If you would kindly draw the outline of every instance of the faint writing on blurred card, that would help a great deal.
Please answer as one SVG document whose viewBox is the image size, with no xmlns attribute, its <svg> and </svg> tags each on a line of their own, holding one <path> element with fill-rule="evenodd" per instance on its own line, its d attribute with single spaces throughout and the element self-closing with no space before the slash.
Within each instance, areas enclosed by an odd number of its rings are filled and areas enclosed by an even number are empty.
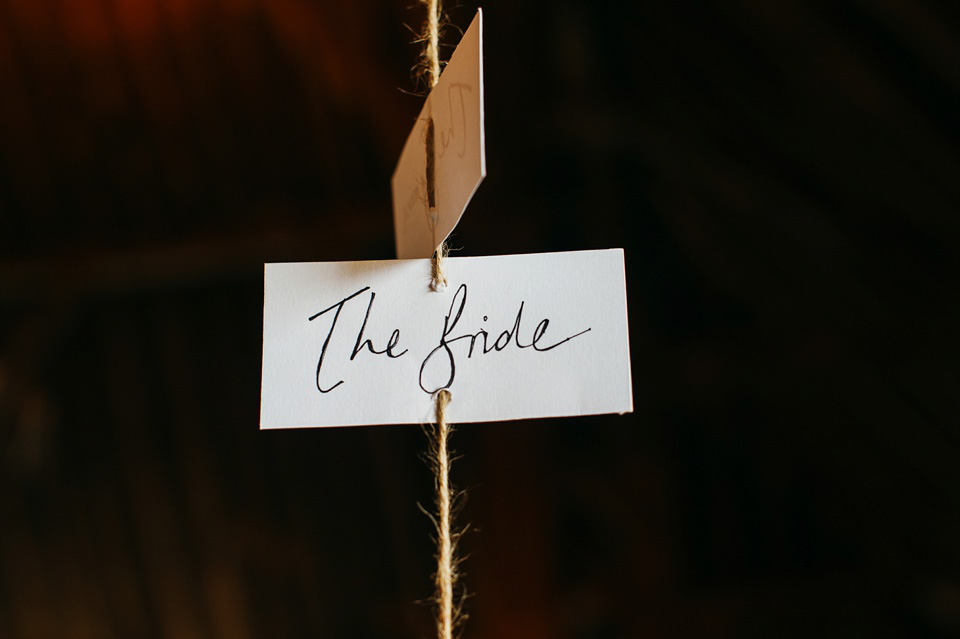
<svg viewBox="0 0 960 639">
<path fill-rule="evenodd" d="M 486 173 L 483 114 L 482 15 L 479 10 L 428 97 L 406 141 L 392 179 L 394 219 L 397 256 L 402 259 L 430 257 L 459 221 L 466 207 Z"/>
</svg>

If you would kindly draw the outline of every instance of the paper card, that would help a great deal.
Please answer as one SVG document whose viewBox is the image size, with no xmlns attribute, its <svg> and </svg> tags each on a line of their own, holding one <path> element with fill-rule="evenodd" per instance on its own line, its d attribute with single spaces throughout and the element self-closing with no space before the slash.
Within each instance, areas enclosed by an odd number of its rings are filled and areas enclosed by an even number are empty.
<svg viewBox="0 0 960 639">
<path fill-rule="evenodd" d="M 611 250 L 446 259 L 448 287 L 444 293 L 430 291 L 431 264 L 429 259 L 326 263 L 265 264 L 261 429 L 429 422 L 434 420 L 434 391 L 448 387 L 453 397 L 446 414 L 451 423 L 632 412 L 632 397 L 623 250 Z"/>
<path fill-rule="evenodd" d="M 427 99 L 406 141 L 392 179 L 395 238 L 398 258 L 403 259 L 431 257 L 436 249 L 455 227 L 478 186 L 486 174 L 483 114 L 482 14 L 479 10 Z"/>
</svg>

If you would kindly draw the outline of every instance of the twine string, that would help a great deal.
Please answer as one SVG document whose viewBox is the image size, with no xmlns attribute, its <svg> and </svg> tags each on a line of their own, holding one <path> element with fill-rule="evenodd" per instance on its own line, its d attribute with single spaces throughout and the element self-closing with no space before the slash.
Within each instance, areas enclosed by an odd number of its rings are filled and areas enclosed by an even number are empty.
<svg viewBox="0 0 960 639">
<path fill-rule="evenodd" d="M 453 589 L 457 577 L 454 556 L 456 538 L 451 532 L 452 491 L 449 480 L 450 459 L 449 455 L 448 438 L 452 430 L 446 419 L 446 410 L 451 398 L 450 391 L 443 389 L 437 393 L 435 407 L 436 418 L 434 454 L 437 517 L 435 521 L 437 529 L 437 571 L 435 576 L 436 600 L 436 622 L 439 639 L 451 639 L 458 620 L 459 607 L 455 609 L 454 604 Z"/>
<path fill-rule="evenodd" d="M 440 74 L 439 44 L 440 30 L 440 15 L 441 11 L 440 0 L 422 0 L 427 6 L 427 16 L 426 31 L 423 38 L 426 43 L 424 54 L 424 60 L 429 79 L 431 89 L 437 84 Z"/>
<path fill-rule="evenodd" d="M 451 524 L 454 495 L 449 479 L 451 461 L 448 440 L 453 428 L 447 422 L 446 411 L 451 399 L 451 393 L 446 389 L 442 389 L 435 395 L 435 426 L 432 430 L 431 455 L 435 477 L 435 495 L 436 517 L 431 516 L 436 527 L 437 543 L 435 586 L 436 622 L 438 639 L 453 639 L 454 631 L 465 617 L 461 611 L 462 602 L 454 604 L 454 586 L 457 580 L 458 560 L 455 556 L 456 546 L 460 533 L 451 533 Z M 422 0 L 427 6 L 427 19 L 423 39 L 425 43 L 424 64 L 431 89 L 437 85 L 440 75 L 439 45 L 441 13 L 440 0 Z M 436 208 L 435 169 L 433 124 L 432 117 L 429 123 L 426 144 L 427 164 L 428 206 L 432 209 Z M 441 293 L 448 286 L 443 264 L 449 250 L 444 239 L 439 245 L 432 258 L 431 289 Z"/>
<path fill-rule="evenodd" d="M 437 85 L 440 75 L 440 65 L 439 46 L 441 15 L 440 0 L 422 0 L 427 6 L 427 19 L 423 39 L 426 44 L 423 56 L 423 60 L 429 83 L 431 89 Z M 433 122 L 431 117 L 429 123 L 426 144 L 427 165 L 426 170 L 426 180 L 428 191 L 428 208 L 432 209 L 436 208 L 435 178 L 435 142 L 433 132 Z M 435 291 L 442 291 L 448 286 L 444 268 L 444 260 L 448 253 L 448 248 L 444 239 L 435 250 L 432 260 L 431 288 Z"/>
</svg>

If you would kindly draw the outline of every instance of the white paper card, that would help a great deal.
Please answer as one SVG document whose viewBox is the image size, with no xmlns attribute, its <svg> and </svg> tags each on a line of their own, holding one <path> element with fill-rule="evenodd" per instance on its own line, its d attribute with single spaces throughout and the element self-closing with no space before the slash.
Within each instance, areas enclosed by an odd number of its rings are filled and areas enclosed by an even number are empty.
<svg viewBox="0 0 960 639">
<path fill-rule="evenodd" d="M 447 386 L 453 395 L 446 413 L 451 423 L 631 412 L 632 399 L 623 250 L 611 250 L 446 259 L 449 286 L 443 293 L 430 291 L 430 259 L 325 263 L 265 264 L 261 429 L 431 422 L 434 418 L 433 391 Z"/>
<path fill-rule="evenodd" d="M 486 174 L 484 144 L 482 46 L 482 14 L 479 10 L 427 99 L 406 141 L 392 179 L 395 238 L 398 258 L 403 259 L 431 257 L 436 249 L 455 227 L 478 186 Z M 432 141 L 433 155 L 433 168 L 428 178 L 428 141 Z M 433 186 L 431 198 L 428 182 Z M 432 135 L 428 135 L 432 124 Z"/>
</svg>

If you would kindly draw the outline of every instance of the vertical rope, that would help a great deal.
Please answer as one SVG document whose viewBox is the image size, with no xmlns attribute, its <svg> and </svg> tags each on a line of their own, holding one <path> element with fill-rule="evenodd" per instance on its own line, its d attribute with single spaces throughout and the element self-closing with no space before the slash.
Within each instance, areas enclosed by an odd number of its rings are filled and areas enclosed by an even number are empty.
<svg viewBox="0 0 960 639">
<path fill-rule="evenodd" d="M 436 503 L 436 518 L 432 516 L 437 530 L 437 567 L 435 578 L 436 623 L 438 639 L 452 639 L 454 631 L 463 618 L 459 604 L 455 606 L 453 589 L 457 578 L 457 560 L 454 555 L 459 534 L 451 533 L 451 522 L 454 497 L 449 478 L 451 464 L 448 441 L 452 428 L 447 422 L 446 410 L 451 400 L 451 393 L 443 388 L 435 396 L 435 415 L 436 425 L 432 432 L 431 455 L 435 475 Z M 431 90 L 438 83 L 440 75 L 439 42 L 440 34 L 440 0 L 422 0 L 427 6 L 427 18 L 423 40 L 425 41 L 424 62 Z M 448 286 L 444 270 L 444 262 L 448 249 L 444 240 L 437 248 L 432 259 L 432 279 L 431 288 L 435 291 L 442 291 Z M 427 148 L 428 165 L 432 165 L 433 148 Z M 432 166 L 428 166 L 428 183 L 433 181 Z M 428 135 L 428 147 L 434 144 L 433 135 Z"/>
<path fill-rule="evenodd" d="M 440 0 L 422 0 L 427 6 L 428 11 L 425 36 L 426 46 L 424 55 L 431 89 L 437 84 L 440 74 L 439 47 L 440 17 Z"/>
<path fill-rule="evenodd" d="M 435 453 L 437 525 L 437 570 L 435 578 L 437 613 L 436 620 L 438 639 L 451 639 L 459 611 L 454 609 L 453 596 L 453 587 L 456 580 L 456 563 L 454 559 L 455 538 L 451 533 L 451 522 L 452 492 L 449 480 L 450 463 L 448 445 L 448 437 L 452 429 L 447 422 L 445 412 L 451 398 L 450 392 L 445 389 L 437 392 L 435 409 L 436 415 L 436 430 Z"/>
<path fill-rule="evenodd" d="M 441 292 L 446 289 L 447 284 L 447 280 L 444 268 L 445 264 L 445 258 L 447 257 L 449 250 L 445 241 L 438 246 L 432 260 L 431 279 L 431 289 L 437 292 Z"/>
<path fill-rule="evenodd" d="M 439 46 L 441 14 L 440 0 L 422 0 L 427 6 L 427 19 L 423 39 L 426 44 L 424 54 L 424 63 L 427 73 L 431 90 L 438 83 L 440 75 L 440 65 Z M 447 282 L 444 269 L 444 260 L 448 252 L 447 244 L 443 240 L 436 250 L 433 256 L 431 288 L 435 291 L 442 291 L 446 288 Z M 428 167 L 428 182 L 433 180 L 432 167 Z M 426 150 L 428 157 L 432 159 L 434 149 L 430 148 Z M 429 136 L 428 144 L 433 145 L 433 136 Z"/>
</svg>

